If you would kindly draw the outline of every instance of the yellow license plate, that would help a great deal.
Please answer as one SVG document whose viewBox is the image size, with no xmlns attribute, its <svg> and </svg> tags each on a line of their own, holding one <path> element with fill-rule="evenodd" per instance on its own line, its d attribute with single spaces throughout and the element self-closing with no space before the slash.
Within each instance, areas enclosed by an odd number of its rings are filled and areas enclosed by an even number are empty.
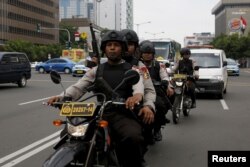
<svg viewBox="0 0 250 167">
<path fill-rule="evenodd" d="M 77 74 L 82 74 L 84 72 L 79 70 L 75 72 L 77 72 Z"/>
<path fill-rule="evenodd" d="M 185 74 L 174 74 L 174 78 L 179 79 L 186 79 L 187 75 Z"/>
<path fill-rule="evenodd" d="M 93 116 L 94 112 L 96 108 L 96 107 L 95 103 L 87 103 L 77 102 L 74 102 L 70 103 L 64 103 L 61 109 L 60 114 L 62 116 Z"/>
</svg>

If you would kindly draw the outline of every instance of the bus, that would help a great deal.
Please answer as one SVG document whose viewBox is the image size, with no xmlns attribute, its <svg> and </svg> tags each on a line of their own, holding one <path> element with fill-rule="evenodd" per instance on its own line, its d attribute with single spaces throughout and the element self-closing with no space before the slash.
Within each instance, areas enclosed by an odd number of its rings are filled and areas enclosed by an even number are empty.
<svg viewBox="0 0 250 167">
<path fill-rule="evenodd" d="M 154 44 L 155 48 L 155 52 L 156 50 L 155 56 L 156 60 L 163 62 L 177 62 L 180 58 L 180 54 L 181 44 L 171 39 L 151 39 L 153 40 L 149 40 Z"/>
</svg>

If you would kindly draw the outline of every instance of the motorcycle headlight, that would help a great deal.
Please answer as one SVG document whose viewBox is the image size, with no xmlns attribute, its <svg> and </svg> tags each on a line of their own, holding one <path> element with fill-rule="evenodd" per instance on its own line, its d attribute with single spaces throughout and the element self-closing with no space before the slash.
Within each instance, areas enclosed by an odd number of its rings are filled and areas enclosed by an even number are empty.
<svg viewBox="0 0 250 167">
<path fill-rule="evenodd" d="M 72 124 L 67 124 L 68 133 L 73 136 L 78 137 L 84 136 L 87 130 L 89 124 L 83 124 L 76 126 L 70 125 Z"/>
<path fill-rule="evenodd" d="M 175 82 L 177 86 L 182 86 L 183 84 L 183 82 L 177 81 Z"/>
<path fill-rule="evenodd" d="M 182 88 L 178 87 L 176 88 L 175 89 L 175 93 L 178 95 L 182 93 Z"/>
</svg>

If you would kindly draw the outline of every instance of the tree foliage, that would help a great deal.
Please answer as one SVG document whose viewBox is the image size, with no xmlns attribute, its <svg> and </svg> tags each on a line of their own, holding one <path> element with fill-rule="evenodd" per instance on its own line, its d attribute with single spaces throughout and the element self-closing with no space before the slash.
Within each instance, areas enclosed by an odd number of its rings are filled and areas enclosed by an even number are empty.
<svg viewBox="0 0 250 167">
<path fill-rule="evenodd" d="M 62 46 L 65 46 L 65 44 L 68 40 L 68 32 L 65 30 L 64 32 L 64 29 L 66 29 L 69 31 L 70 35 L 70 40 L 72 44 L 72 47 L 76 48 L 75 47 L 77 46 L 77 42 L 75 42 L 75 37 L 74 35 L 76 31 L 77 33 L 78 27 L 75 27 L 71 25 L 67 24 L 60 23 L 60 28 L 61 30 L 59 32 L 59 41 Z"/>
<path fill-rule="evenodd" d="M 228 35 L 221 35 L 215 38 L 211 44 L 216 48 L 224 50 L 229 58 L 238 59 L 246 57 L 250 57 L 250 33 L 246 36 L 242 36 L 238 34 Z"/>
<path fill-rule="evenodd" d="M 56 57 L 60 57 L 61 53 L 62 53 L 62 49 L 61 45 L 56 44 L 40 45 L 34 45 L 33 43 L 23 40 L 14 40 L 12 41 L 8 41 L 4 47 L 4 51 L 22 52 L 26 53 L 30 61 L 44 61 L 48 59 L 48 55 L 50 54 L 52 59 L 53 58 Z"/>
</svg>

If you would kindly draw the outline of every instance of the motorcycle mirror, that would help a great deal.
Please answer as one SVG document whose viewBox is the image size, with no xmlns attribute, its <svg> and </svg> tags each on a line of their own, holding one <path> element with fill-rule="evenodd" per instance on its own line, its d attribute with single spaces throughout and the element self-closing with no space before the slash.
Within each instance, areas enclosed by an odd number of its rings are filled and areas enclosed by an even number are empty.
<svg viewBox="0 0 250 167">
<path fill-rule="evenodd" d="M 165 63 L 166 68 L 169 68 L 170 67 L 170 63 L 168 62 Z"/>
<path fill-rule="evenodd" d="M 199 66 L 195 66 L 194 69 L 196 71 L 200 70 L 199 69 Z"/>
<path fill-rule="evenodd" d="M 56 71 L 51 71 L 50 74 L 51 80 L 56 84 L 60 84 L 61 82 L 61 78 L 60 74 Z"/>
<path fill-rule="evenodd" d="M 125 72 L 124 77 L 124 82 L 125 82 L 132 85 L 136 84 L 140 79 L 140 76 L 138 72 L 134 70 L 129 70 Z"/>
</svg>

